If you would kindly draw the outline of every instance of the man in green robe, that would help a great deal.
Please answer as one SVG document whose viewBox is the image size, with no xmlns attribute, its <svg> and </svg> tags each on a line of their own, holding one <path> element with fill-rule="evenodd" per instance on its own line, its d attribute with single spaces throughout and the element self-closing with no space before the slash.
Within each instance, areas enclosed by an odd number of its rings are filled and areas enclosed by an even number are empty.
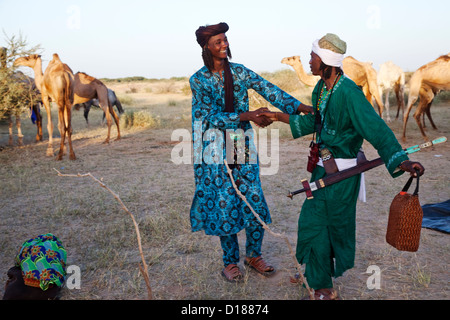
<svg viewBox="0 0 450 320">
<path fill-rule="evenodd" d="M 321 77 L 312 94 L 313 111 L 306 115 L 291 115 L 280 113 L 272 113 L 271 119 L 289 123 L 294 139 L 314 133 L 321 150 L 328 149 L 340 171 L 346 169 L 349 163 L 355 165 L 357 156 L 365 139 L 375 147 L 392 177 L 397 177 L 405 171 L 415 174 L 415 168 L 419 169 L 419 175 L 423 174 L 424 168 L 420 163 L 410 161 L 392 132 L 365 97 L 361 89 L 342 73 L 342 62 L 346 49 L 346 43 L 333 34 L 328 34 L 322 38 L 314 42 L 310 63 L 312 73 Z M 305 200 L 298 220 L 298 238 L 296 254 L 299 263 L 306 264 L 305 275 L 310 287 L 315 290 L 315 299 L 337 299 L 337 294 L 333 287 L 332 277 L 338 277 L 354 266 L 355 250 L 355 226 L 356 207 L 362 175 L 356 175 L 340 182 L 313 192 L 313 198 Z M 322 178 L 327 174 L 323 166 L 325 159 L 321 159 L 312 172 L 311 182 Z M 320 117 L 321 130 L 317 133 L 316 114 Z"/>
</svg>

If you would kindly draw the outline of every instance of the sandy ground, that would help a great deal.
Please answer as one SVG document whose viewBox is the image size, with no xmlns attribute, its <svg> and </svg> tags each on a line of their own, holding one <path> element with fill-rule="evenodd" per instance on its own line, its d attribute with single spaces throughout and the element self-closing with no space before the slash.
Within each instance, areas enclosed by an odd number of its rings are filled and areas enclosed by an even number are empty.
<svg viewBox="0 0 450 320">
<path fill-rule="evenodd" d="M 78 160 L 58 162 L 45 156 L 46 142 L 34 143 L 34 128 L 30 124 L 26 130 L 25 147 L 7 147 L 7 126 L 1 125 L 1 150 L 0 247 L 0 282 L 6 282 L 6 272 L 12 265 L 14 257 L 22 242 L 40 233 L 52 232 L 62 239 L 68 251 L 68 265 L 77 265 L 81 268 L 82 284 L 80 289 L 64 289 L 63 299 L 146 299 L 145 282 L 139 272 L 138 264 L 140 260 L 134 231 L 129 218 L 110 194 L 88 178 L 58 177 L 54 169 L 70 174 L 90 172 L 117 192 L 139 223 L 145 255 L 148 264 L 154 298 L 171 300 L 248 299 L 298 300 L 307 294 L 305 290 L 289 283 L 289 279 L 296 271 L 285 241 L 267 234 L 263 246 L 264 256 L 278 268 L 276 276 L 266 279 L 246 270 L 245 283 L 237 285 L 227 283 L 220 277 L 221 255 L 218 238 L 191 232 L 188 218 L 194 187 L 192 164 L 175 165 L 171 160 L 173 148 L 180 143 L 171 139 L 174 129 L 190 129 L 190 121 L 181 119 L 175 127 L 135 128 L 123 130 L 123 139 L 103 145 L 106 129 L 100 125 L 101 112 L 93 110 L 90 114 L 92 126 L 87 129 L 79 112 L 73 141 Z M 420 248 L 414 253 L 398 251 L 386 243 L 385 236 L 390 202 L 406 183 L 407 175 L 393 180 L 382 165 L 366 173 L 367 203 L 357 203 L 357 244 L 355 266 L 334 282 L 343 300 L 363 299 L 414 300 L 449 298 L 449 235 L 434 230 L 422 229 Z M 279 156 L 271 158 L 271 165 L 278 168 L 275 174 L 262 176 L 262 183 L 273 219 L 272 230 L 287 235 L 290 243 L 295 246 L 298 216 L 304 196 L 300 195 L 291 200 L 286 197 L 288 191 L 300 188 L 302 179 L 310 177 L 305 169 L 309 138 L 291 140 L 284 126 L 280 130 Z M 421 204 L 444 202 L 450 198 L 450 144 L 446 143 L 411 155 L 412 160 L 420 161 L 427 169 L 420 186 Z M 154 92 L 145 94 L 140 91 L 133 98 L 151 111 L 189 116 L 189 99 L 175 92 L 168 96 Z M 431 110 L 439 130 L 428 129 L 429 137 L 450 136 L 450 106 L 437 106 Z M 406 147 L 424 142 L 412 119 L 408 126 L 408 140 L 401 144 Z M 369 288 L 374 269 L 380 270 L 380 282 L 378 288 Z M 378 157 L 373 147 L 365 143 L 364 147 L 369 160 Z M 388 124 L 399 139 L 401 130 L 400 120 Z M 239 234 L 242 250 L 246 236 Z M 169 100 L 174 101 L 171 108 L 166 104 Z M 112 138 L 117 134 L 113 127 Z"/>
</svg>

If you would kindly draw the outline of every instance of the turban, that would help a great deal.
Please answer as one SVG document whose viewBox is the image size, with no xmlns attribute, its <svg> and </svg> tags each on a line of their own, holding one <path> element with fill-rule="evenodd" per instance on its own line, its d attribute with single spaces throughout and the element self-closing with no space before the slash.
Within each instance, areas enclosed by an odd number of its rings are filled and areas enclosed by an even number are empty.
<svg viewBox="0 0 450 320">
<path fill-rule="evenodd" d="M 208 42 L 208 41 L 211 37 L 219 34 L 227 32 L 229 28 L 228 24 L 227 24 L 223 22 L 215 25 L 200 26 L 195 32 L 198 44 L 199 44 L 203 49 Z"/>
<path fill-rule="evenodd" d="M 343 41 L 336 35 L 329 33 L 323 37 L 314 41 L 313 44 L 312 51 L 318 55 L 326 65 L 342 68 L 342 63 L 346 49 L 346 43 Z"/>
</svg>

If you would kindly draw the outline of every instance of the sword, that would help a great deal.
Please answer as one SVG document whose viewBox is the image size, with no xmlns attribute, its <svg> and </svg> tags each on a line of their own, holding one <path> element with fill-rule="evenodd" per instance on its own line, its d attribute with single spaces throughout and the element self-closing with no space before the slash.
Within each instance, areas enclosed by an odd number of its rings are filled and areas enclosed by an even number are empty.
<svg viewBox="0 0 450 320">
<path fill-rule="evenodd" d="M 364 172 L 373 168 L 381 165 L 385 162 L 380 158 L 369 161 L 365 161 L 353 167 L 334 173 L 323 178 L 310 183 L 305 179 L 301 180 L 303 188 L 293 192 L 289 192 L 288 197 L 292 199 L 294 195 L 305 192 L 307 199 L 312 199 L 313 197 L 312 192 L 319 189 L 323 188 L 338 182 L 346 179 L 357 174 Z M 430 141 L 404 149 L 405 153 L 409 154 L 417 152 L 425 148 L 430 147 L 437 144 L 443 143 L 447 141 L 447 137 L 441 137 L 431 141 Z"/>
</svg>

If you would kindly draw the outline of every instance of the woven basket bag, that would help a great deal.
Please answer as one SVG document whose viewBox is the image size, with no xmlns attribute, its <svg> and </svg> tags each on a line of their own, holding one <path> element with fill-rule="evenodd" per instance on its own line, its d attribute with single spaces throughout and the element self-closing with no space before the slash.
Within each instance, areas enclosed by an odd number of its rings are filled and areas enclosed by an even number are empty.
<svg viewBox="0 0 450 320">
<path fill-rule="evenodd" d="M 419 246 L 423 215 L 422 207 L 421 207 L 418 194 L 419 188 L 419 176 L 417 173 L 417 183 L 416 188 L 413 194 L 406 193 L 415 177 L 411 176 L 406 184 L 400 193 L 396 195 L 391 204 L 390 209 L 386 237 L 386 241 L 395 248 L 402 251 L 409 251 L 413 252 L 417 251 Z"/>
</svg>

